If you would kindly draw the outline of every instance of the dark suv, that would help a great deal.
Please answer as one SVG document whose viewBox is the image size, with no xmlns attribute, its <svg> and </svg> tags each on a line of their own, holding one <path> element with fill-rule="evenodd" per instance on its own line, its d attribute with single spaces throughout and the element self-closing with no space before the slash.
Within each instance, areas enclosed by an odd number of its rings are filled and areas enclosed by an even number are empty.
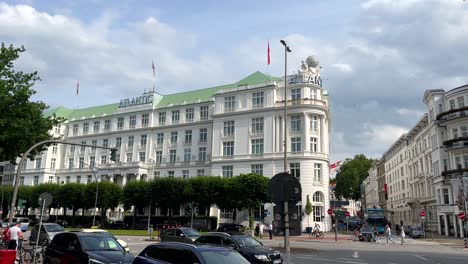
<svg viewBox="0 0 468 264">
<path fill-rule="evenodd" d="M 241 255 L 237 252 L 229 248 L 205 246 L 206 245 L 197 245 L 172 242 L 161 242 L 163 243 L 148 245 L 135 259 L 133 264 L 165 264 L 169 263 L 176 264 L 185 264 L 189 263 L 206 264 L 249 264 L 249 262 Z"/>
<path fill-rule="evenodd" d="M 192 243 L 201 235 L 197 231 L 191 228 L 168 228 L 170 229 L 163 230 L 160 236 L 161 242 L 177 242 L 188 243 Z"/>
<path fill-rule="evenodd" d="M 231 233 L 213 232 L 201 236 L 195 240 L 195 244 L 204 244 L 220 246 L 229 247 L 234 249 L 244 256 L 251 263 L 268 263 L 272 264 L 283 263 L 283 260 L 280 252 L 264 247 L 263 244 L 252 237 L 241 233 Z"/>
</svg>

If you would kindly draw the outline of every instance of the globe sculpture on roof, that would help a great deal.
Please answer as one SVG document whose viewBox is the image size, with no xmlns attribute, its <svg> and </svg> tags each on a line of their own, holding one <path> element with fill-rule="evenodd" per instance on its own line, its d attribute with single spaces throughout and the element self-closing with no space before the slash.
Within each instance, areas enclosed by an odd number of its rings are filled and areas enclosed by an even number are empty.
<svg viewBox="0 0 468 264">
<path fill-rule="evenodd" d="M 312 55 L 312 56 L 307 57 L 306 61 L 307 65 L 311 68 L 316 68 L 319 64 L 319 60 L 316 56 Z"/>
<path fill-rule="evenodd" d="M 302 61 L 301 69 L 298 72 L 298 76 L 302 81 L 300 82 L 312 83 L 320 86 L 322 85 L 322 81 L 320 75 L 321 66 L 319 66 L 319 60 L 316 56 L 312 55 L 308 57 L 307 56 L 306 61 Z M 293 79 L 292 83 L 297 83 L 297 81 Z"/>
</svg>

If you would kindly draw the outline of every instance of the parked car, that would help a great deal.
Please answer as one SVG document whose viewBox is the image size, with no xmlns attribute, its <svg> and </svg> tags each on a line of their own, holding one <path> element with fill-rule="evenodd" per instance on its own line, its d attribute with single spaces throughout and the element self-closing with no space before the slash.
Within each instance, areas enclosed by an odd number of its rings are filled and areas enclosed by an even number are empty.
<svg viewBox="0 0 468 264">
<path fill-rule="evenodd" d="M 26 217 L 14 217 L 12 221 L 12 223 L 15 223 L 20 222 L 21 224 L 20 228 L 22 232 L 24 232 L 28 231 L 29 227 L 30 219 Z M 4 222 L 8 223 L 10 219 L 6 218 L 5 217 Z"/>
<path fill-rule="evenodd" d="M 164 221 L 163 223 L 159 224 L 156 225 L 156 229 L 162 229 L 173 228 L 182 227 L 182 225 L 177 221 Z"/>
<path fill-rule="evenodd" d="M 92 233 L 101 234 L 112 237 L 114 239 L 128 252 L 129 252 L 128 244 L 124 241 L 115 237 L 114 235 L 103 229 L 98 229 L 93 228 L 89 229 L 81 229 L 80 232 L 88 233 Z"/>
<path fill-rule="evenodd" d="M 420 227 L 419 227 L 414 226 L 410 228 L 409 235 L 410 237 L 415 238 L 424 237 L 425 233 L 425 231 Z"/>
<path fill-rule="evenodd" d="M 128 229 L 128 224 L 127 224 L 123 221 L 111 221 L 109 224 L 109 228 L 112 229 Z"/>
<path fill-rule="evenodd" d="M 75 232 L 64 232 L 55 235 L 50 244 L 46 248 L 44 254 L 44 263 L 52 263 L 56 264 L 67 263 L 79 263 L 100 264 L 115 263 L 128 264 L 133 262 L 134 256 L 124 250 L 118 242 L 110 236 L 99 233 Z"/>
<path fill-rule="evenodd" d="M 239 252 L 243 256 L 251 263 L 269 263 L 274 264 L 279 263 L 283 263 L 283 259 L 281 253 L 277 251 L 264 247 L 263 244 L 252 237 L 241 233 L 231 233 L 231 234 L 219 232 L 213 232 L 201 236 L 195 240 L 195 244 L 203 244 L 227 247 L 231 248 Z"/>
<path fill-rule="evenodd" d="M 205 245 L 197 245 L 173 242 L 161 242 L 163 243 L 148 245 L 135 259 L 133 264 L 164 264 L 168 263 L 179 264 L 191 263 L 208 264 L 249 264 L 249 261 L 244 258 L 241 254 L 229 248 L 207 246 Z"/>
<path fill-rule="evenodd" d="M 190 228 L 186 228 L 180 227 L 182 228 L 170 228 L 163 231 L 160 236 L 161 242 L 176 242 L 189 243 L 193 243 L 201 234 L 197 231 L 194 229 Z"/>
<path fill-rule="evenodd" d="M 361 227 L 359 235 L 359 240 L 362 241 L 366 241 L 370 242 L 372 241 L 373 233 L 373 228 L 366 226 L 362 226 L 364 227 Z"/>
<path fill-rule="evenodd" d="M 230 232 L 234 231 L 241 232 L 243 231 L 245 227 L 243 225 L 235 224 L 225 224 L 227 225 L 223 225 L 219 227 L 218 226 L 217 232 Z"/>
<path fill-rule="evenodd" d="M 49 244 L 50 242 L 56 234 L 60 233 L 65 231 L 63 227 L 62 226 L 55 223 L 42 223 L 40 235 L 39 233 L 39 244 Z M 37 240 L 39 231 L 39 224 L 36 224 L 32 229 L 30 235 L 29 240 L 31 244 L 35 244 Z"/>
</svg>

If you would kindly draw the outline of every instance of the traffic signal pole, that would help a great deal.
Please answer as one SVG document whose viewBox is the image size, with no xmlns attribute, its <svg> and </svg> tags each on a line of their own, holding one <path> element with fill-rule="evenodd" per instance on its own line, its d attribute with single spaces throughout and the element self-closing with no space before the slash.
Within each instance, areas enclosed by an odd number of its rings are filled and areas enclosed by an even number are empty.
<svg viewBox="0 0 468 264">
<path fill-rule="evenodd" d="M 27 157 L 30 153 L 32 151 L 38 147 L 45 144 L 61 144 L 81 146 L 97 148 L 103 149 L 107 149 L 111 150 L 110 156 L 112 161 L 115 161 L 115 154 L 117 150 L 116 148 L 104 147 L 93 145 L 82 144 L 69 142 L 62 140 L 45 140 L 35 144 L 31 147 L 23 154 L 21 159 L 18 165 L 14 186 L 9 214 L 9 224 L 11 224 L 15 213 L 16 202 L 19 186 L 20 172 L 23 165 Z M 114 155 L 114 157 L 111 156 Z"/>
</svg>

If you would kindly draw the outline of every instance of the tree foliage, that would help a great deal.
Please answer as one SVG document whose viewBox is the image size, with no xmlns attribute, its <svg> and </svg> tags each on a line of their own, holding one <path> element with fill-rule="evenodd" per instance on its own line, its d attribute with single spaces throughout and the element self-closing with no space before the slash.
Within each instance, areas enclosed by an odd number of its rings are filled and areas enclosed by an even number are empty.
<svg viewBox="0 0 468 264">
<path fill-rule="evenodd" d="M 180 204 L 190 202 L 189 196 L 186 192 L 188 181 L 180 178 L 160 178 L 149 182 L 148 197 L 150 201 L 155 203 L 158 207 L 163 208 L 169 209 L 169 216 L 172 216 L 172 210 L 179 208 Z"/>
<path fill-rule="evenodd" d="M 336 176 L 336 186 L 335 193 L 336 197 L 341 198 L 357 200 L 361 198 L 360 186 L 363 181 L 367 178 L 369 170 L 374 160 L 369 158 L 362 154 L 358 154 L 352 159 L 346 159 Z"/>
<path fill-rule="evenodd" d="M 306 199 L 305 214 L 307 215 L 308 221 L 308 227 L 310 227 L 310 223 L 309 221 L 310 217 L 309 217 L 313 210 L 312 205 L 310 201 L 309 195 L 307 195 Z"/>
<path fill-rule="evenodd" d="M 46 117 L 42 113 L 49 107 L 41 101 L 34 102 L 29 100 L 37 92 L 32 88 L 39 79 L 37 72 L 29 73 L 14 70 L 14 61 L 18 59 L 21 53 L 25 51 L 24 47 L 16 48 L 11 45 L 7 47 L 3 42 L 0 48 L 0 150 L 0 160 L 8 160 L 15 165 L 17 156 L 18 157 L 33 145 L 41 141 L 53 139 L 49 132 L 53 127 L 64 121 L 54 115 Z M 29 156 L 31 159 L 45 149 L 45 145 L 32 151 Z"/>
</svg>

